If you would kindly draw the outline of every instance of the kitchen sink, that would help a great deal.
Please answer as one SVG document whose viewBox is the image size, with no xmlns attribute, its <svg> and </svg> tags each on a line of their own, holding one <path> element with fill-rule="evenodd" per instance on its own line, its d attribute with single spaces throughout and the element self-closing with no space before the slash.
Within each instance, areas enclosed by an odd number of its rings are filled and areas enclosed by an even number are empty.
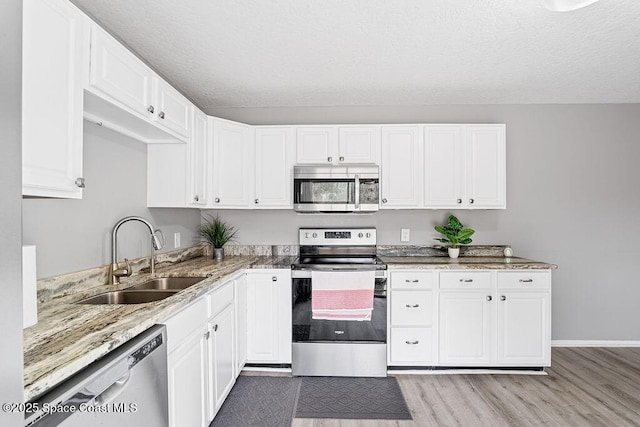
<svg viewBox="0 0 640 427">
<path fill-rule="evenodd" d="M 183 290 L 205 279 L 201 277 L 167 277 L 165 278 L 155 278 L 134 286 L 127 289 L 136 290 Z"/>
<path fill-rule="evenodd" d="M 158 301 L 166 298 L 178 292 L 178 290 L 124 290 L 120 291 L 113 291 L 97 295 L 77 302 L 77 304 L 137 304 Z"/>
</svg>

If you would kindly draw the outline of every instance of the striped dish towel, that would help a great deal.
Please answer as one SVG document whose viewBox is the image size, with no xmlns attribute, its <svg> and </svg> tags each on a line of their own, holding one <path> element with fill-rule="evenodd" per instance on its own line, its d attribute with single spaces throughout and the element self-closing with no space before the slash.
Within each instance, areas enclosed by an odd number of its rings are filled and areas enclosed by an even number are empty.
<svg viewBox="0 0 640 427">
<path fill-rule="evenodd" d="M 375 275 L 375 271 L 347 271 L 343 272 L 329 271 L 312 271 L 312 320 L 333 320 L 370 321 L 373 308 L 373 302 Z"/>
</svg>

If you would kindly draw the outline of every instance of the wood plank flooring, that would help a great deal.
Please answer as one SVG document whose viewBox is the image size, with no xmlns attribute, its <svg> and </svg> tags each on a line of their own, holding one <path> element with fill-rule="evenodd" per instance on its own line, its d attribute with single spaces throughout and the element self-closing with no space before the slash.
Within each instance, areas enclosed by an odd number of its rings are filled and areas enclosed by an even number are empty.
<svg viewBox="0 0 640 427">
<path fill-rule="evenodd" d="M 616 426 L 640 426 L 640 348 L 553 348 L 552 353 L 552 368 L 547 370 L 548 376 L 502 375 L 473 374 L 469 375 L 398 375 L 397 378 L 413 417 L 413 421 L 390 421 L 314 419 L 294 419 L 293 427 L 464 426 Z"/>
</svg>

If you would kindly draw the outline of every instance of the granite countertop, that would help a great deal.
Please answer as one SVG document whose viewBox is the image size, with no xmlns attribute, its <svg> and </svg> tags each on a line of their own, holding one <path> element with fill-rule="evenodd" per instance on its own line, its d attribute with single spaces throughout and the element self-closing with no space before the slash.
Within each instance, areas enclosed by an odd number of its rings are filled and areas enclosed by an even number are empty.
<svg viewBox="0 0 640 427">
<path fill-rule="evenodd" d="M 465 256 L 454 259 L 444 256 L 380 256 L 381 260 L 386 263 L 389 269 L 423 269 L 427 270 L 436 269 L 450 270 L 473 269 L 557 269 L 557 265 L 516 257 L 509 258 L 493 256 Z"/>
<path fill-rule="evenodd" d="M 38 323 L 24 330 L 24 401 L 31 400 L 155 324 L 161 323 L 197 298 L 222 284 L 224 278 L 242 269 L 256 269 L 289 268 L 295 257 L 289 256 L 227 256 L 223 261 L 216 261 L 205 256 L 158 268 L 155 276 L 148 274 L 139 274 L 125 280 L 118 286 L 106 285 L 98 291 L 79 292 L 40 303 L 38 307 Z M 79 300 L 102 292 L 127 288 L 156 276 L 193 277 L 204 277 L 203 281 L 162 300 L 144 304 L 122 305 L 86 305 L 74 304 Z"/>
</svg>

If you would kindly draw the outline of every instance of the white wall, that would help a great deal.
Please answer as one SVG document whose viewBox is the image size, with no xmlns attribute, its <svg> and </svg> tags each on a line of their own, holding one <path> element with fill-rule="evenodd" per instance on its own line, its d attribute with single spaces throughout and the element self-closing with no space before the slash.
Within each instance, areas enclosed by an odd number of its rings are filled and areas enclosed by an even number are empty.
<svg viewBox="0 0 640 427">
<path fill-rule="evenodd" d="M 195 242 L 196 232 L 200 219 L 199 211 L 188 209 L 150 209 L 146 207 L 146 145 L 142 143 L 85 121 L 84 140 L 84 175 L 86 183 L 82 200 L 56 199 L 23 199 L 24 244 L 35 244 L 37 249 L 37 278 L 44 278 L 111 263 L 111 229 L 120 218 L 131 215 L 138 215 L 150 220 L 155 227 L 164 230 L 168 243 L 161 252 L 174 249 L 174 232 L 181 232 L 182 247 L 192 246 Z M 140 222 L 129 222 L 121 226 L 118 234 L 119 246 L 118 259 L 150 256 L 150 236 L 147 228 Z"/>
<path fill-rule="evenodd" d="M 553 307 L 553 339 L 640 340 L 640 280 L 636 268 L 640 255 L 640 166 L 640 105 L 541 105 L 385 107 L 275 108 L 271 109 L 221 109 L 210 112 L 226 118 L 257 124 L 314 123 L 507 123 L 507 211 L 454 211 L 464 224 L 476 229 L 474 243 L 512 244 L 516 255 L 558 264 L 560 268 L 554 272 Z M 378 227 L 380 244 L 399 244 L 400 227 L 411 228 L 412 244 L 432 244 L 434 223 L 442 221 L 449 211 L 382 211 L 372 216 L 308 216 L 287 212 L 221 211 L 221 216 L 240 228 L 239 243 L 294 244 L 299 226 L 372 225 Z"/>
<path fill-rule="evenodd" d="M 0 342 L 2 346 L 0 353 L 0 403 L 20 403 L 23 399 L 23 356 L 22 333 L 21 206 L 21 60 L 22 0 L 3 0 L 0 4 L 0 52 L 2 52 L 2 66 L 0 66 L 0 109 L 0 199 L 2 203 L 0 210 L 0 277 Z M 0 425 L 21 425 L 23 414 L 19 412 L 11 413 L 0 411 Z"/>
</svg>

